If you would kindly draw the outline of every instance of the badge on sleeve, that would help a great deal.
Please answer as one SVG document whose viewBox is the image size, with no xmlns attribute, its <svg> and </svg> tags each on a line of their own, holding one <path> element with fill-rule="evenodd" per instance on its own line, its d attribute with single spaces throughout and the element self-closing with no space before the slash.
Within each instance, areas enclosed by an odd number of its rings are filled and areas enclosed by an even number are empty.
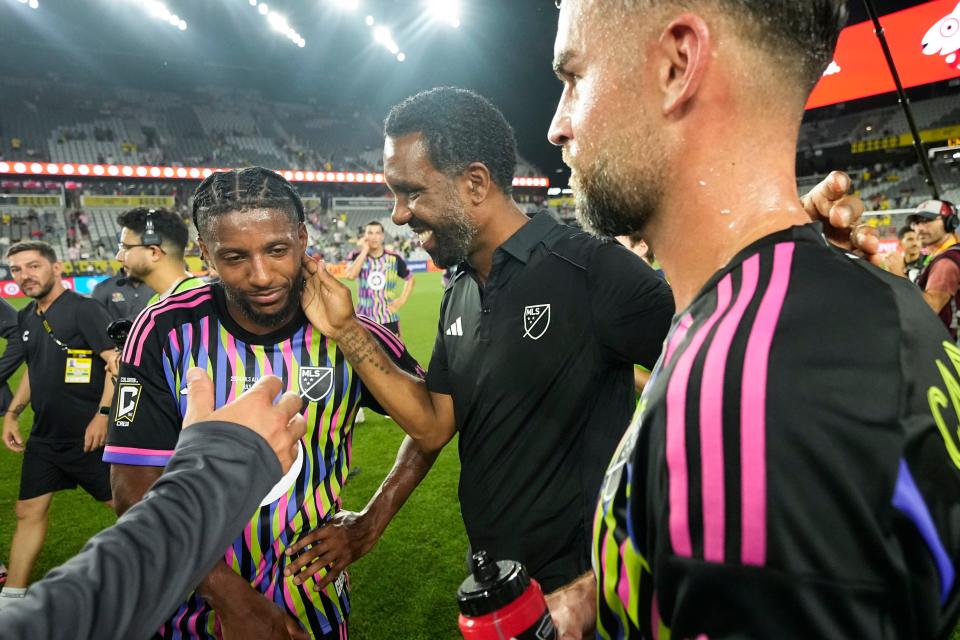
<svg viewBox="0 0 960 640">
<path fill-rule="evenodd" d="M 68 349 L 67 353 L 64 383 L 72 384 L 86 384 L 91 382 L 93 362 L 93 352 L 90 350 L 84 350 Z"/>
</svg>

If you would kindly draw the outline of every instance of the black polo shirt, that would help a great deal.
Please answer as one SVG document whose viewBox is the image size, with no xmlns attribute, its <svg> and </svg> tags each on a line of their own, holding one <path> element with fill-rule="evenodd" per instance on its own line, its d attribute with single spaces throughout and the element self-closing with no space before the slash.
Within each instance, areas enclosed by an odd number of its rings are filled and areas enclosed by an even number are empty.
<svg viewBox="0 0 960 640">
<path fill-rule="evenodd" d="M 97 284 L 90 296 L 105 306 L 112 319 L 128 319 L 133 320 L 146 306 L 155 293 L 151 288 L 144 283 L 134 285 L 125 274 L 119 273 Z"/>
<path fill-rule="evenodd" d="M 617 243 L 603 240 L 537 215 L 495 251 L 489 279 L 482 288 L 469 265 L 464 264 L 445 292 L 441 307 L 439 330 L 427 377 L 430 391 L 452 395 L 460 438 L 461 475 L 459 493 L 464 521 L 473 549 L 487 549 L 496 558 L 522 561 L 549 592 L 589 570 L 589 541 L 598 490 L 607 465 L 630 420 L 634 405 L 633 364 L 652 368 L 658 357 L 674 311 L 672 291 L 644 262 Z"/>
<path fill-rule="evenodd" d="M 98 354 L 115 347 L 105 332 L 110 319 L 105 308 L 98 302 L 67 289 L 52 303 L 45 313 L 53 335 L 49 335 L 36 311 L 36 301 L 32 302 L 18 312 L 18 330 L 28 367 L 34 423 L 30 438 L 43 441 L 74 442 L 83 440 L 85 429 L 99 409 L 105 377 L 104 363 Z M 58 340 L 72 350 L 86 350 L 91 360 L 89 382 L 67 382 L 67 353 L 56 341 Z"/>
</svg>

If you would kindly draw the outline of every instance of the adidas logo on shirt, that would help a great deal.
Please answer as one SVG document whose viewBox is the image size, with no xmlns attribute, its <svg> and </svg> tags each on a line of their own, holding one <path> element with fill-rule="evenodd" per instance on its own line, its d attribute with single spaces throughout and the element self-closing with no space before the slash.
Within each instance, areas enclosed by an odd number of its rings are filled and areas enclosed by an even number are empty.
<svg viewBox="0 0 960 640">
<path fill-rule="evenodd" d="M 453 336 L 463 336 L 462 321 L 462 316 L 457 318 L 455 322 L 445 331 L 446 335 Z"/>
</svg>

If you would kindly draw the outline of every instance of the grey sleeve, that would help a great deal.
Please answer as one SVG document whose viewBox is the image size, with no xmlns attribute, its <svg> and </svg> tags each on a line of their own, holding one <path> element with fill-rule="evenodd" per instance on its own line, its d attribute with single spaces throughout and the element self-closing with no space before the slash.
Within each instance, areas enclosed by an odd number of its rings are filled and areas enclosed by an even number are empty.
<svg viewBox="0 0 960 640">
<path fill-rule="evenodd" d="M 18 334 L 17 328 L 18 326 L 18 317 L 17 310 L 9 303 L 4 299 L 0 298 L 0 337 L 9 340 Z"/>
<path fill-rule="evenodd" d="M 282 474 L 278 460 L 266 441 L 250 430 L 227 423 L 206 421 L 184 430 L 164 473 L 140 502 L 131 508 L 116 524 L 93 537 L 78 554 L 31 587 L 23 600 L 0 610 L 0 639 L 38 638 L 71 640 L 151 637 L 173 610 L 211 569 Z"/>
<path fill-rule="evenodd" d="M 109 289 L 111 288 L 111 280 L 105 280 L 96 285 L 90 295 L 91 298 L 98 301 L 105 307 L 107 307 L 107 303 L 112 293 Z"/>
<path fill-rule="evenodd" d="M 15 335 L 8 340 L 2 356 L 0 356 L 0 385 L 7 383 L 9 379 L 17 370 L 25 360 L 26 355 L 22 340 L 17 329 Z"/>
</svg>

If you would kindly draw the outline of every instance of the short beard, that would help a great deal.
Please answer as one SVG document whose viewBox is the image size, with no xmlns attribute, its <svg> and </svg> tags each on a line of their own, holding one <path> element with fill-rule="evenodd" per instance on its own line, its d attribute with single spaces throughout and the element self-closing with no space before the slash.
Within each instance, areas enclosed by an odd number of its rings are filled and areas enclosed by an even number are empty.
<svg viewBox="0 0 960 640">
<path fill-rule="evenodd" d="M 455 266 L 467 260 L 478 231 L 476 224 L 466 215 L 463 205 L 460 201 L 455 190 L 451 189 L 448 198 L 447 206 L 442 218 L 436 225 L 427 226 L 433 233 L 433 238 L 436 248 L 430 254 L 431 258 L 436 266 L 443 268 Z"/>
<path fill-rule="evenodd" d="M 257 311 L 242 291 L 230 287 L 221 281 L 226 297 L 235 304 L 246 319 L 261 327 L 272 329 L 277 328 L 288 322 L 293 317 L 301 302 L 301 298 L 305 285 L 305 278 L 299 273 L 294 280 L 283 308 L 279 311 L 270 314 Z"/>
<path fill-rule="evenodd" d="M 45 298 L 52 290 L 55 284 L 55 280 L 51 279 L 47 284 L 42 287 L 37 295 L 31 296 L 27 295 L 30 297 L 37 300 Z"/>
<path fill-rule="evenodd" d="M 629 235 L 636 233 L 643 234 L 645 229 L 655 217 L 663 197 L 664 172 L 662 166 L 648 165 L 645 169 L 633 175 L 621 168 L 614 168 L 614 163 L 602 157 L 590 171 L 574 173 L 571 182 L 575 197 L 577 219 L 584 228 L 595 235 L 610 237 Z"/>
</svg>

